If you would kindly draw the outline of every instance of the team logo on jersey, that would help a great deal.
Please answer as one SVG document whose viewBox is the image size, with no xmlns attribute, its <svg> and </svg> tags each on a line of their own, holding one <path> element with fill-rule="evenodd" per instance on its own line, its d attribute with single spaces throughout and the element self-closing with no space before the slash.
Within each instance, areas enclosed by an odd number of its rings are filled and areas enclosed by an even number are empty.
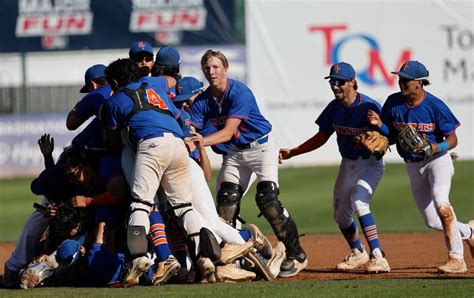
<svg viewBox="0 0 474 298">
<path fill-rule="evenodd" d="M 333 123 L 333 128 L 334 128 L 337 134 L 344 135 L 355 136 L 365 132 L 368 131 L 368 127 L 358 128 L 352 127 L 338 126 L 334 124 Z"/>
<path fill-rule="evenodd" d="M 399 131 L 401 131 L 405 126 L 409 125 L 414 129 L 419 132 L 424 132 L 422 133 L 431 132 L 435 131 L 436 125 L 435 123 L 410 123 L 398 122 L 394 122 L 393 124 L 395 128 Z"/>
</svg>

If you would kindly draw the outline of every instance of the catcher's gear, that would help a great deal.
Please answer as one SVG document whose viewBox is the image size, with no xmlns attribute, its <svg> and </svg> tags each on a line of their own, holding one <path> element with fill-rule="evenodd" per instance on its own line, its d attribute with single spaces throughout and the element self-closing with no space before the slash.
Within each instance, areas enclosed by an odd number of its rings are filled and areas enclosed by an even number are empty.
<svg viewBox="0 0 474 298">
<path fill-rule="evenodd" d="M 242 188 L 239 184 L 228 182 L 222 182 L 219 190 L 217 194 L 217 211 L 220 217 L 224 219 L 226 223 L 234 227 L 236 226 L 236 221 L 238 218 L 240 211 L 240 202 L 243 193 Z"/>
<path fill-rule="evenodd" d="M 399 133 L 397 137 L 399 144 L 403 150 L 409 153 L 422 155 L 424 158 L 428 158 L 432 157 L 433 153 L 431 144 L 427 138 L 422 136 L 418 135 L 414 128 L 410 125 L 406 125 Z"/>
<path fill-rule="evenodd" d="M 356 146 L 361 146 L 367 150 L 370 154 L 374 155 L 379 158 L 383 157 L 389 147 L 389 143 L 388 138 L 382 135 L 376 131 L 367 131 L 354 137 L 354 142 Z"/>
<path fill-rule="evenodd" d="M 127 226 L 127 246 L 129 250 L 130 256 L 133 259 L 140 257 L 145 256 L 147 251 L 148 245 L 146 232 L 145 227 L 141 226 Z"/>
</svg>

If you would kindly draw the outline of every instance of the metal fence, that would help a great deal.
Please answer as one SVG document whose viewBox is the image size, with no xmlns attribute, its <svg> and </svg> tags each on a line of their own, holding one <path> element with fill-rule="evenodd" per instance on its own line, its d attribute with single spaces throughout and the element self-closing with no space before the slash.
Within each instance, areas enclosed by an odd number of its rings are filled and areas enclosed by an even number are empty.
<svg viewBox="0 0 474 298">
<path fill-rule="evenodd" d="M 37 86 L 21 88 L 23 87 L 8 87 L 0 88 L 0 114 L 13 114 L 36 113 L 68 112 L 82 96 L 78 91 L 82 87 L 78 85 L 72 85 L 70 86 Z"/>
</svg>

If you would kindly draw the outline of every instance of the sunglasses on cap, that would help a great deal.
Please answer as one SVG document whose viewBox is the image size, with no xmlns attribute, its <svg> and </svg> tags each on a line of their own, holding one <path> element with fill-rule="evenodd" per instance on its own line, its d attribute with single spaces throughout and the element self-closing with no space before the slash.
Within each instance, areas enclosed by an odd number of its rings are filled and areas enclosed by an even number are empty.
<svg viewBox="0 0 474 298">
<path fill-rule="evenodd" d="M 329 80 L 329 84 L 332 86 L 342 86 L 346 84 L 347 80 L 338 79 L 334 79 L 334 78 Z"/>
<path fill-rule="evenodd" d="M 143 62 L 141 61 L 149 62 L 153 61 L 153 56 L 145 55 L 138 55 L 133 57 L 132 56 L 132 61 L 134 61 L 136 63 Z"/>
</svg>

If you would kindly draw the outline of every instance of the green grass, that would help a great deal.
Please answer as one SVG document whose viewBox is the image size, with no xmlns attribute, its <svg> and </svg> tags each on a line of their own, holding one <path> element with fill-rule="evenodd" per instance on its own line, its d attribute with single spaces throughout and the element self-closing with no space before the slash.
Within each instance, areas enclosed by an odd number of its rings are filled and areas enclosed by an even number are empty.
<svg viewBox="0 0 474 298">
<path fill-rule="evenodd" d="M 281 200 L 297 223 L 300 233 L 339 233 L 338 229 L 332 217 L 332 194 L 335 178 L 339 168 L 335 166 L 320 166 L 304 168 L 286 168 L 280 170 L 280 176 Z M 403 164 L 388 164 L 383 178 L 370 205 L 380 232 L 426 231 L 426 228 L 412 198 L 407 175 Z M 0 180 L 0 241 L 15 241 L 19 234 L 26 220 L 33 210 L 32 206 L 33 202 L 40 201 L 41 197 L 33 195 L 30 191 L 31 178 L 18 179 Z M 474 218 L 474 161 L 457 161 L 455 165 L 456 174 L 454 175 L 451 191 L 451 200 L 459 220 L 464 221 Z M 254 223 L 260 226 L 264 233 L 271 233 L 270 227 L 263 217 L 257 218 L 258 210 L 255 203 L 255 184 L 243 200 L 241 216 L 248 222 Z M 214 185 L 210 184 L 214 194 Z"/>
<path fill-rule="evenodd" d="M 131 289 L 93 288 L 40 288 L 26 291 L 16 290 L 0 290 L 0 297 L 32 297 L 33 293 L 35 297 L 47 296 L 52 297 L 68 295 L 72 297 L 84 296 L 95 297 L 141 297 L 146 296 L 189 297 L 310 297 L 318 296 L 325 297 L 416 297 L 424 296 L 439 297 L 471 297 L 474 290 L 474 284 L 471 279 L 443 278 L 428 279 L 410 279 L 376 280 L 372 279 L 358 280 L 339 280 L 268 282 L 261 281 L 257 282 L 234 284 L 193 285 L 167 285 L 159 287 L 149 287 L 139 286 Z"/>
</svg>

